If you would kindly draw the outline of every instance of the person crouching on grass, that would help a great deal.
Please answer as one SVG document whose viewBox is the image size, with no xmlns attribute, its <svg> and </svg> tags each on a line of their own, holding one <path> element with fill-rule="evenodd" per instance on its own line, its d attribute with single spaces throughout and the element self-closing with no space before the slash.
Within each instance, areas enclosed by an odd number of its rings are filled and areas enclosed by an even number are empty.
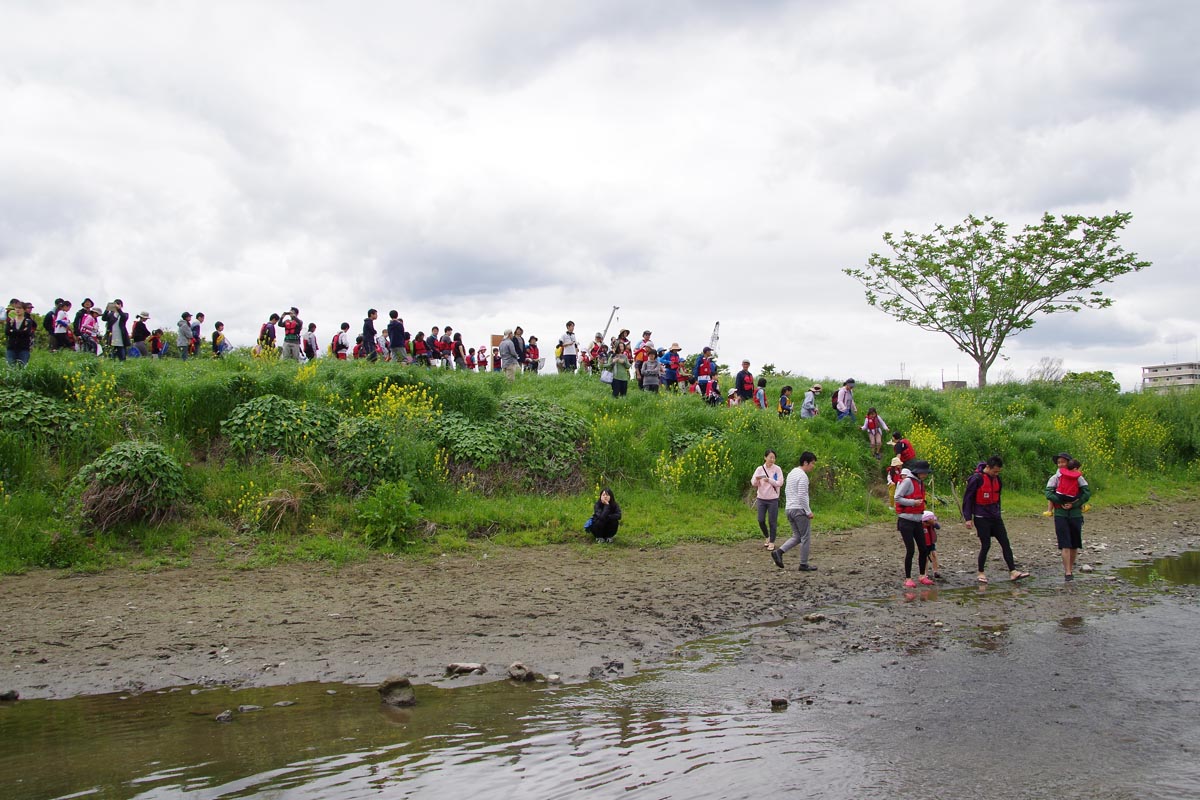
<svg viewBox="0 0 1200 800">
<path fill-rule="evenodd" d="M 914 460 L 901 472 L 901 480 L 896 489 L 894 498 L 895 508 L 898 517 L 897 526 L 905 546 L 905 588 L 915 588 L 917 584 L 912 578 L 912 566 L 914 546 L 918 552 L 919 582 L 923 585 L 933 585 L 934 581 L 926 575 L 929 551 L 925 541 L 922 519 L 926 507 L 924 477 L 933 472 L 927 461 Z"/>
<path fill-rule="evenodd" d="M 591 530 L 595 543 L 611 543 L 618 531 L 622 514 L 621 510 L 610 488 L 606 487 L 601 492 L 599 498 L 594 505 Z"/>
</svg>

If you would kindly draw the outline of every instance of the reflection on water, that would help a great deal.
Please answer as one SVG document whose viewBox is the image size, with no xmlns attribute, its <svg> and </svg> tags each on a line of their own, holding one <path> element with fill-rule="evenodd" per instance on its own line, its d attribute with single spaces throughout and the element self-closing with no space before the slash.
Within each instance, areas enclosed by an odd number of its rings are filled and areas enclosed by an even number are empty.
<svg viewBox="0 0 1200 800">
<path fill-rule="evenodd" d="M 563 688 L 496 683 L 450 690 L 418 686 L 420 705 L 404 710 L 385 709 L 372 688 L 312 684 L 231 692 L 176 690 L 133 697 L 116 695 L 0 705 L 0 798 L 221 798 L 500 797 L 757 798 L 791 795 L 815 798 L 947 796 L 1098 798 L 1192 798 L 1200 795 L 1200 683 L 1194 665 L 1200 653 L 1200 607 L 1171 598 L 1127 614 L 1065 617 L 1042 625 L 979 624 L 962 643 L 906 656 L 864 653 L 844 660 L 800 659 L 768 677 L 745 670 L 748 636 L 725 634 L 684 647 L 675 664 L 624 680 Z M 974 589 L 920 593 L 909 602 L 956 604 L 981 601 Z M 218 724 L 216 714 L 242 705 L 264 706 Z M 786 712 L 772 714 L 768 699 L 783 694 L 794 700 Z"/>
<path fill-rule="evenodd" d="M 1136 585 L 1144 587 L 1162 583 L 1174 585 L 1200 585 L 1200 551 L 1190 551 L 1178 556 L 1165 557 L 1139 563 L 1116 570 L 1122 577 Z"/>
</svg>

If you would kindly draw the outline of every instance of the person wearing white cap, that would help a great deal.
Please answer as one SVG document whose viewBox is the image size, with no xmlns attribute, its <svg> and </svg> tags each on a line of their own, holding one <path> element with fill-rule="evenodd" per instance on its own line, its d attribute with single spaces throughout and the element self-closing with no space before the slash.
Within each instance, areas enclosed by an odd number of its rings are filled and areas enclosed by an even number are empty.
<svg viewBox="0 0 1200 800">
<path fill-rule="evenodd" d="M 146 322 L 150 317 L 149 313 L 145 311 L 140 311 L 137 316 L 131 332 L 132 347 L 138 350 L 141 356 L 146 356 L 150 355 L 149 347 L 146 343 L 149 338 L 151 333 Z"/>
</svg>

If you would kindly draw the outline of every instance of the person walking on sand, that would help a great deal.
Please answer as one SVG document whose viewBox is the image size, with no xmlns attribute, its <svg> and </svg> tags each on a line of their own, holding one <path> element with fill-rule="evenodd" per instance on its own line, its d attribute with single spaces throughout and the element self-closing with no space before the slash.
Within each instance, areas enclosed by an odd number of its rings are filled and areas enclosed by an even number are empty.
<svg viewBox="0 0 1200 800">
<path fill-rule="evenodd" d="M 1002 484 L 1000 473 L 1003 467 L 1003 459 L 998 455 L 992 455 L 968 478 L 962 502 L 962 515 L 968 530 L 974 530 L 981 542 L 977 560 L 977 582 L 988 583 L 985 569 L 992 538 L 999 543 L 1003 557 L 1010 574 L 1010 580 L 1016 581 L 1028 577 L 1030 573 L 1019 570 L 1016 565 L 1013 553 L 1001 512 L 1001 500 Z"/>
<path fill-rule="evenodd" d="M 804 572 L 817 571 L 817 567 L 808 564 L 811 538 L 811 521 L 813 517 L 809 499 L 809 474 L 815 466 L 815 455 L 809 451 L 801 453 L 799 465 L 789 472 L 785 485 L 786 501 L 786 514 L 792 533 L 791 538 L 778 549 L 771 550 L 771 557 L 778 568 L 784 568 L 783 554 L 798 546 L 800 547 L 800 564 L 797 571 Z"/>
<path fill-rule="evenodd" d="M 763 545 L 769 550 L 773 550 L 776 543 L 780 488 L 783 484 L 783 473 L 776 463 L 776 452 L 772 449 L 767 449 L 764 455 L 764 464 L 755 469 L 751 482 L 756 491 L 756 503 L 758 523 L 765 540 Z"/>
<path fill-rule="evenodd" d="M 1068 582 L 1073 581 L 1073 573 L 1078 553 L 1082 546 L 1083 508 L 1091 496 L 1091 490 L 1086 479 L 1081 474 L 1076 478 L 1078 493 L 1073 500 L 1063 501 L 1059 489 L 1063 470 L 1067 470 L 1073 459 L 1069 454 L 1062 452 L 1054 456 L 1057 469 L 1050 477 L 1045 487 L 1044 493 L 1047 500 L 1053 504 L 1053 516 L 1058 549 L 1060 550 L 1064 571 L 1064 580 Z"/>
<path fill-rule="evenodd" d="M 901 480 L 896 488 L 894 497 L 895 509 L 898 517 L 897 528 L 901 535 L 905 548 L 905 588 L 915 588 L 917 584 L 912 578 L 912 566 L 914 546 L 918 552 L 919 582 L 927 587 L 935 583 L 926 573 L 929 553 L 923 533 L 923 515 L 926 507 L 925 500 L 926 495 L 923 477 L 933 472 L 927 461 L 915 460 L 901 471 Z"/>
</svg>

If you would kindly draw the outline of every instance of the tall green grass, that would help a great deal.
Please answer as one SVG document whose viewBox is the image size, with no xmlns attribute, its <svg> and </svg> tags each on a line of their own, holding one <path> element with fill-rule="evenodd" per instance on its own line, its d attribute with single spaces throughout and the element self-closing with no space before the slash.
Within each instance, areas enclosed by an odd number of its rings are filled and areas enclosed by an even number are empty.
<svg viewBox="0 0 1200 800">
<path fill-rule="evenodd" d="M 15 423 L 0 428 L 0 476 L 6 520 L 15 520 L 16 534 L 0 540 L 0 572 L 43 566 L 92 568 L 128 557 L 143 565 L 184 563 L 198 544 L 207 544 L 233 564 L 254 565 L 288 559 L 356 560 L 367 554 L 357 507 L 376 480 L 404 480 L 423 509 L 424 521 L 405 541 L 419 541 L 405 552 L 444 552 L 492 543 L 515 546 L 554 545 L 585 540 L 580 529 L 601 486 L 612 486 L 626 511 L 621 541 L 644 547 L 683 541 L 732 541 L 756 535 L 749 478 L 770 447 L 786 472 L 806 449 L 817 454 L 811 497 L 825 530 L 892 518 L 883 478 L 888 459 L 874 460 L 859 426 L 834 419 L 824 399 L 817 419 L 784 418 L 752 407 L 710 407 L 691 394 L 633 392 L 618 400 L 595 377 L 580 375 L 523 376 L 511 383 L 498 374 L 461 373 L 392 364 L 325 359 L 308 366 L 255 359 L 244 353 L 219 360 L 136 359 L 121 364 L 73 354 L 38 352 L 27 370 L 0 369 L 0 390 L 23 389 L 56 401 L 79 424 L 61 437 L 25 432 Z M 893 429 L 904 432 L 934 467 L 933 489 L 943 514 L 953 514 L 964 482 L 979 461 L 997 453 L 1005 459 L 1006 509 L 1011 513 L 1037 513 L 1053 454 L 1065 449 L 1080 458 L 1100 504 L 1141 502 L 1152 497 L 1189 496 L 1200 473 L 1200 392 L 1167 395 L 1090 393 L 1056 384 L 1035 382 L 947 392 L 859 385 L 855 397 L 862 412 L 874 405 Z M 133 528 L 98 538 L 71 529 L 64 488 L 80 468 L 116 442 L 134 438 L 161 444 L 186 468 L 183 520 L 162 529 Z M 384 443 L 344 438 L 296 453 L 234 453 L 221 435 L 221 425 L 240 404 L 268 394 L 331 410 L 344 420 L 378 412 L 371 397 L 389 385 L 423 387 L 437 410 L 432 424 L 385 416 Z M 480 469 L 453 448 L 472 437 L 443 438 L 437 419 L 452 413 L 483 435 L 518 432 L 517 447 L 496 465 Z M 583 432 L 573 443 L 560 436 L 528 436 L 566 449 L 547 460 L 520 451 L 520 424 L 553 425 L 553 408 L 584 421 Z M 539 463 L 571 471 L 571 482 L 527 471 Z M 541 486 L 585 486 L 581 493 L 562 495 Z M 769 395 L 785 382 L 802 387 L 803 378 L 772 378 Z M 391 460 L 383 470 L 364 469 L 363 458 Z"/>
</svg>

